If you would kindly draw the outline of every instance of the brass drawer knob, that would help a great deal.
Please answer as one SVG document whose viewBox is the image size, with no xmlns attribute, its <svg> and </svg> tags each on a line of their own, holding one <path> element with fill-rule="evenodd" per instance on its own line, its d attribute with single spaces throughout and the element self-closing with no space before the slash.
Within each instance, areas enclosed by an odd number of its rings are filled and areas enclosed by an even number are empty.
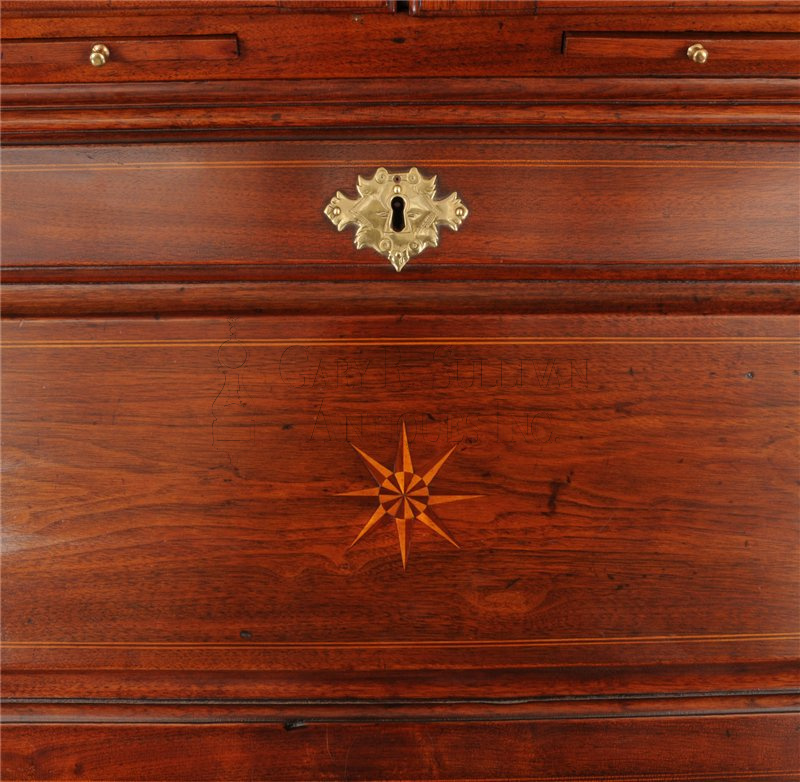
<svg viewBox="0 0 800 782">
<path fill-rule="evenodd" d="M 110 56 L 110 51 L 108 47 L 103 44 L 94 44 L 92 47 L 89 59 L 91 65 L 95 67 L 100 67 L 106 64 Z"/>
<path fill-rule="evenodd" d="M 359 176 L 357 186 L 358 198 L 352 200 L 338 191 L 325 208 L 324 213 L 340 231 L 350 224 L 357 226 L 354 241 L 357 248 L 370 247 L 388 259 L 397 272 L 401 271 L 410 258 L 419 254 L 428 247 L 439 246 L 439 226 L 447 226 L 456 232 L 467 216 L 469 211 L 455 192 L 440 200 L 436 196 L 436 176 L 425 178 L 415 166 L 407 171 L 390 173 L 386 168 L 380 167 L 370 179 Z"/>
<path fill-rule="evenodd" d="M 700 43 L 696 43 L 687 48 L 687 57 L 697 64 L 703 64 L 707 62 L 709 54 L 708 50 Z"/>
</svg>

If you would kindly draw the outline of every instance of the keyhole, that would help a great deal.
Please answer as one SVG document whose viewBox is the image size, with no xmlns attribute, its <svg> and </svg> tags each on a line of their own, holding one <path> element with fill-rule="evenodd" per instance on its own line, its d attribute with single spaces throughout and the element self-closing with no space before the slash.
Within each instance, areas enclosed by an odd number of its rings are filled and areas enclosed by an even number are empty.
<svg viewBox="0 0 800 782">
<path fill-rule="evenodd" d="M 404 198 L 397 196 L 392 199 L 391 204 L 392 213 L 391 224 L 392 230 L 396 232 L 403 231 L 405 227 L 405 218 L 404 214 L 405 206 Z"/>
</svg>

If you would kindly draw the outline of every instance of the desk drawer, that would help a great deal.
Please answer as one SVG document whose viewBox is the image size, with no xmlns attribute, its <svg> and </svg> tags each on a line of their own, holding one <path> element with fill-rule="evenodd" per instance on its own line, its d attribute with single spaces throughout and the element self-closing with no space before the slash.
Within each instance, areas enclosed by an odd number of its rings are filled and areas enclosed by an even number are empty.
<svg viewBox="0 0 800 782">
<path fill-rule="evenodd" d="M 355 225 L 337 231 L 323 211 L 338 192 L 355 200 L 359 176 L 369 180 L 380 168 L 398 176 L 415 166 L 423 177 L 436 177 L 436 200 L 456 192 L 469 212 L 457 232 L 442 224 L 437 244 L 410 258 L 400 279 L 489 279 L 495 277 L 648 277 L 780 276 L 798 256 L 798 168 L 795 148 L 789 143 L 513 142 L 449 141 L 432 142 L 344 141 L 179 144 L 10 149 L 5 154 L 3 252 L 7 280 L 240 279 L 397 279 L 386 254 L 354 245 Z"/>
<path fill-rule="evenodd" d="M 198 62 L 214 60 L 229 60 L 238 58 L 238 41 L 236 35 L 210 36 L 140 37 L 101 37 L 84 39 L 4 40 L 2 46 L 2 62 L 4 67 L 26 65 L 63 66 L 67 67 L 84 66 L 91 69 L 103 67 L 111 71 L 122 71 L 127 65 L 129 76 L 134 77 L 136 72 L 129 66 L 151 62 Z M 92 59 L 92 54 L 103 56 Z"/>
<path fill-rule="evenodd" d="M 718 65 L 730 67 L 738 64 L 748 71 L 754 68 L 782 63 L 791 71 L 799 72 L 800 35 L 717 35 L 705 33 L 641 33 L 565 32 L 563 52 L 566 58 L 595 58 L 599 60 L 628 60 L 672 62 L 676 70 L 702 75 L 705 70 L 715 70 Z"/>
</svg>

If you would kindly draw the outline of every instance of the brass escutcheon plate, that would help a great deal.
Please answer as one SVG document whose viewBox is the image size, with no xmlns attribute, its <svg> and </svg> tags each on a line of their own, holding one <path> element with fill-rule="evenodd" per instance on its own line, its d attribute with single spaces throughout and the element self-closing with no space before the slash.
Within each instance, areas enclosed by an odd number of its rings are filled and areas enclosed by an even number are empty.
<svg viewBox="0 0 800 782">
<path fill-rule="evenodd" d="M 340 231 L 350 224 L 357 225 L 354 241 L 357 248 L 370 247 L 388 259 L 396 270 L 401 271 L 411 258 L 419 254 L 428 247 L 437 247 L 439 242 L 439 226 L 446 226 L 456 231 L 468 216 L 468 210 L 457 194 L 453 193 L 441 200 L 436 199 L 436 176 L 424 178 L 415 166 L 404 172 L 391 172 L 380 166 L 371 178 L 358 177 L 357 191 L 360 197 L 351 200 L 339 190 L 324 209 L 324 213 Z"/>
</svg>

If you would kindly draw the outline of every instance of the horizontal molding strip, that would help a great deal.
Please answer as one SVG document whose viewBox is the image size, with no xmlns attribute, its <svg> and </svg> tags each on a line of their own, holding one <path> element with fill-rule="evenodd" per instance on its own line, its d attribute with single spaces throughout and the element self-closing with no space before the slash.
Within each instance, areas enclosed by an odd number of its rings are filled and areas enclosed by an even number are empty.
<svg viewBox="0 0 800 782">
<path fill-rule="evenodd" d="M 13 262 L 1 267 L 4 273 L 43 270 L 79 269 L 83 271 L 100 269 L 121 272 L 140 269 L 165 270 L 195 269 L 199 267 L 230 267 L 268 271 L 279 269 L 302 270 L 325 266 L 341 271 L 361 270 L 365 271 L 396 272 L 390 267 L 376 267 L 368 262 L 358 263 L 328 258 L 289 259 L 276 263 L 247 259 L 199 258 L 195 261 L 155 259 L 126 259 L 120 262 L 90 259 L 37 262 Z M 422 262 L 405 268 L 411 271 L 445 271 L 452 268 L 462 271 L 466 269 L 493 270 L 503 269 L 526 270 L 548 269 L 554 266 L 571 267 L 579 271 L 590 267 L 623 270 L 644 268 L 658 270 L 675 268 L 686 273 L 687 267 L 716 271 L 722 266 L 768 270 L 778 267 L 788 267 L 793 272 L 800 269 L 800 264 L 796 258 L 773 259 L 653 260 L 581 260 L 573 263 L 563 260 L 538 259 L 534 261 L 512 261 L 506 264 L 487 263 L 485 258 L 457 258 L 443 261 L 440 265 Z M 723 278 L 703 281 L 710 282 L 762 282 L 765 280 L 730 280 Z M 602 282 L 638 283 L 648 280 L 627 279 L 612 280 Z M 482 277 L 481 282 L 503 281 Z M 672 282 L 676 280 L 669 279 L 656 282 Z M 561 279 L 572 283 L 574 278 Z M 439 281 L 454 282 L 440 277 Z M 330 282 L 317 279 L 312 282 Z M 436 282 L 436 280 L 421 280 L 425 282 Z M 404 269 L 403 275 L 410 274 Z M 683 278 L 677 281 L 690 281 Z M 796 281 L 794 276 L 789 281 Z"/>
</svg>

